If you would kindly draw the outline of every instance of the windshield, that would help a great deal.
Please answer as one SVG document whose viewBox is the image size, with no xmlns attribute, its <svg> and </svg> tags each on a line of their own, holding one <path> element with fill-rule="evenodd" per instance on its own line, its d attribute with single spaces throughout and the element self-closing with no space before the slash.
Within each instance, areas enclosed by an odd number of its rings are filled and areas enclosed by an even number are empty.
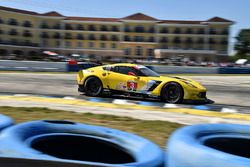
<svg viewBox="0 0 250 167">
<path fill-rule="evenodd" d="M 140 67 L 138 69 L 142 75 L 143 76 L 160 77 L 158 76 L 161 76 L 152 70 L 144 66 Z"/>
</svg>

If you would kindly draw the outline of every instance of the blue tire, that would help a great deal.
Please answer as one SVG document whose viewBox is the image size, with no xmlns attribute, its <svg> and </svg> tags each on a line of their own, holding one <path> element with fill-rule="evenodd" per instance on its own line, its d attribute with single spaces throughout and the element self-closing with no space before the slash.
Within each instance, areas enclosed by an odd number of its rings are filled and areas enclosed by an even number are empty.
<svg viewBox="0 0 250 167">
<path fill-rule="evenodd" d="M 86 125 L 67 121 L 46 120 L 42 121 L 35 121 L 19 124 L 6 129 L 2 131 L 2 135 L 0 135 L 0 151 L 5 157 L 26 158 L 51 161 L 66 162 L 81 164 L 85 164 L 91 166 L 111 166 L 119 167 L 117 166 L 152 167 L 158 167 L 163 165 L 164 159 L 162 150 L 155 144 L 141 137 L 121 131 L 105 127 Z"/>
<path fill-rule="evenodd" d="M 226 124 L 202 124 L 200 125 L 188 126 L 180 129 L 175 132 L 171 137 L 168 143 L 168 149 L 166 159 L 166 165 L 164 166 L 171 167 L 250 167 L 250 126 L 246 125 Z"/>
<path fill-rule="evenodd" d="M 13 125 L 14 124 L 14 120 L 11 118 L 7 116 L 0 114 L 0 131 L 8 127 Z"/>
</svg>

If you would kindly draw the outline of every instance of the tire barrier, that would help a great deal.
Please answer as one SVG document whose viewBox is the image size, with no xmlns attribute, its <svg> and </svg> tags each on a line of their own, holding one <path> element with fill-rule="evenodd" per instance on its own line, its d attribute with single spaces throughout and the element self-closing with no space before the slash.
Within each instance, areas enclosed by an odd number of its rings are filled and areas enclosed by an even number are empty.
<svg viewBox="0 0 250 167">
<path fill-rule="evenodd" d="M 121 131 L 104 127 L 87 125 L 67 121 L 49 120 L 43 120 L 41 121 L 34 121 L 16 125 L 3 130 L 0 136 L 0 156 L 3 155 L 9 158 L 27 158 L 32 160 L 51 161 L 57 161 L 61 163 L 73 163 L 81 165 L 94 166 L 103 166 L 118 167 L 122 166 L 147 167 L 158 167 L 163 165 L 164 158 L 162 150 L 155 144 L 144 138 Z"/>
<path fill-rule="evenodd" d="M 250 74 L 250 67 L 222 67 L 218 69 L 218 73 L 221 74 Z"/>
<path fill-rule="evenodd" d="M 14 125 L 14 120 L 11 118 L 7 116 L 0 114 L 0 131 L 10 126 Z"/>
<path fill-rule="evenodd" d="M 250 163 L 250 126 L 246 125 L 226 124 L 202 124 L 200 125 L 188 126 L 180 129 L 175 132 L 171 137 L 168 143 L 168 148 L 166 162 L 165 166 L 170 167 L 249 167 Z"/>
</svg>

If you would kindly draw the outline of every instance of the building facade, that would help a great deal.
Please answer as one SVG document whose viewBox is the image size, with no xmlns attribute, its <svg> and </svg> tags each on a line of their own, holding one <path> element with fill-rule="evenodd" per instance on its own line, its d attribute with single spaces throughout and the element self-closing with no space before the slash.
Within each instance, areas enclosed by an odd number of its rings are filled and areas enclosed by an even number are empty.
<svg viewBox="0 0 250 167">
<path fill-rule="evenodd" d="M 89 56 L 90 58 L 97 59 L 123 58 L 128 59 L 166 59 L 178 56 L 182 56 L 194 61 L 214 61 L 228 57 L 228 44 L 230 33 L 230 27 L 234 22 L 219 17 L 215 17 L 204 21 L 159 20 L 141 13 L 137 13 L 123 18 L 101 18 L 79 17 L 72 17 L 64 16 L 54 11 L 42 14 L 34 12 L 4 7 L 0 7 L 0 56 L 3 57 L 11 54 L 27 56 L 38 56 L 44 51 L 52 51 L 62 55 L 67 55 L 76 54 Z"/>
</svg>

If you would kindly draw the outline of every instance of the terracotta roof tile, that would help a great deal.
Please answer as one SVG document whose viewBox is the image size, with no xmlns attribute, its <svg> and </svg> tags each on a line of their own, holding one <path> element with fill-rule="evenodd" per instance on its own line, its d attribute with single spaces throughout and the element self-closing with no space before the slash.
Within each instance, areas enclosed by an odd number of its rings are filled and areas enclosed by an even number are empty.
<svg viewBox="0 0 250 167">
<path fill-rule="evenodd" d="M 50 11 L 52 12 L 49 12 L 41 14 L 41 15 L 46 16 L 60 17 L 65 17 L 59 13 L 55 11 Z"/>
<path fill-rule="evenodd" d="M 229 20 L 219 17 L 214 17 L 206 21 L 209 22 L 234 22 L 230 20 Z"/>
<path fill-rule="evenodd" d="M 174 24 L 202 24 L 200 23 L 204 21 L 195 21 L 181 20 L 163 20 L 160 22 L 159 23 Z"/>
<path fill-rule="evenodd" d="M 135 13 L 137 14 L 130 15 L 126 17 L 122 18 L 122 20 L 140 20 L 153 21 L 157 21 L 158 19 L 152 17 L 144 14 L 142 13 Z"/>
<path fill-rule="evenodd" d="M 30 11 L 17 9 L 8 7 L 0 6 L 0 10 L 4 10 L 7 11 L 20 13 L 32 15 L 38 15 L 38 13 Z"/>
<path fill-rule="evenodd" d="M 66 17 L 65 20 L 70 20 L 85 21 L 96 21 L 111 22 L 117 22 L 120 20 L 116 18 L 103 18 L 89 17 Z"/>
</svg>

